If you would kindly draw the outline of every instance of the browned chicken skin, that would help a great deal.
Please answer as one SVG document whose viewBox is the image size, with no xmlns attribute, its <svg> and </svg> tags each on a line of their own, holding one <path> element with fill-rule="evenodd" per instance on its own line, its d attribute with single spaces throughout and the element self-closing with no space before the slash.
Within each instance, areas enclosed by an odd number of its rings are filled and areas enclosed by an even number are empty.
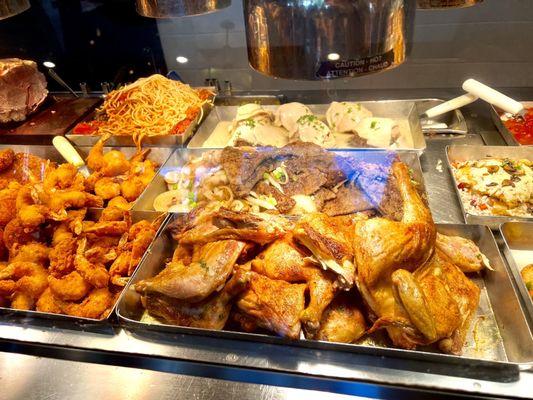
<svg viewBox="0 0 533 400">
<path fill-rule="evenodd" d="M 189 266 L 178 260 L 169 263 L 163 271 L 154 277 L 140 282 L 135 285 L 135 289 L 141 293 L 158 293 L 176 299 L 197 302 L 205 299 L 224 284 L 231 273 L 236 261 L 245 245 L 243 242 L 232 240 L 225 240 L 204 244 L 194 256 Z"/>
<path fill-rule="evenodd" d="M 258 326 L 276 333 L 281 336 L 295 339 L 299 338 L 301 330 L 300 316 L 304 309 L 305 305 L 305 296 L 306 284 L 293 284 L 280 280 L 274 280 L 250 271 L 251 276 L 250 287 L 241 296 L 237 302 L 237 306 L 240 311 L 254 320 Z"/>
<path fill-rule="evenodd" d="M 478 272 L 486 267 L 490 268 L 489 262 L 476 245 L 471 240 L 457 236 L 450 236 L 444 235 L 437 233 L 436 247 L 449 257 L 458 268 L 465 273 L 474 272 Z"/>
<path fill-rule="evenodd" d="M 215 241 L 227 239 L 243 240 L 263 244 L 268 243 L 283 235 L 290 226 L 289 222 L 283 218 L 278 216 L 267 214 L 257 214 L 241 213 L 225 209 L 221 209 L 210 214 L 202 216 L 202 222 L 191 229 L 174 236 L 174 238 L 183 244 L 205 243 Z"/>
<path fill-rule="evenodd" d="M 204 300 L 200 302 L 194 303 L 178 300 L 156 293 L 150 293 L 142 298 L 143 304 L 150 314 L 166 323 L 199 328 L 221 330 L 225 325 L 228 319 L 232 305 L 231 300 L 240 293 L 247 287 L 249 280 L 249 273 L 239 270 L 233 275 L 220 293 L 214 293 Z"/>
<path fill-rule="evenodd" d="M 406 348 L 413 348 L 417 343 L 411 339 L 412 329 L 407 331 L 402 326 L 412 327 L 409 316 L 402 305 L 395 300 L 393 289 L 392 274 L 398 269 L 412 271 L 428 260 L 433 251 L 436 237 L 436 231 L 430 211 L 424 203 L 411 183 L 408 170 L 404 163 L 395 162 L 392 167 L 392 171 L 395 177 L 403 204 L 403 216 L 401 221 L 394 221 L 382 218 L 376 218 L 357 222 L 355 226 L 354 252 L 357 271 L 357 284 L 361 294 L 373 313 L 378 317 L 377 325 L 386 325 L 390 337 L 395 345 Z"/>
<path fill-rule="evenodd" d="M 308 330 L 315 331 L 318 329 L 323 311 L 333 299 L 337 290 L 334 284 L 335 278 L 335 274 L 322 270 L 304 254 L 296 246 L 291 235 L 289 234 L 284 237 L 274 242 L 263 252 L 256 257 L 251 263 L 252 270 L 273 279 L 283 280 L 292 283 L 303 282 L 307 283 L 309 292 L 309 302 L 307 306 L 300 316 L 301 321 L 305 324 Z"/>
<path fill-rule="evenodd" d="M 338 275 L 338 281 L 340 286 L 348 290 L 354 283 L 355 273 L 353 261 L 353 250 L 352 245 L 353 241 L 352 230 L 351 226 L 321 213 L 313 213 L 303 216 L 297 223 L 294 230 L 294 238 L 308 248 L 324 268 L 332 271 Z"/>
<path fill-rule="evenodd" d="M 310 335 L 306 330 L 306 336 L 319 340 L 344 343 L 353 343 L 365 334 L 366 326 L 365 319 L 358 304 L 354 299 L 352 293 L 341 293 L 335 299 L 327 308 L 324 313 L 320 324 L 320 328 L 315 335 Z"/>
</svg>

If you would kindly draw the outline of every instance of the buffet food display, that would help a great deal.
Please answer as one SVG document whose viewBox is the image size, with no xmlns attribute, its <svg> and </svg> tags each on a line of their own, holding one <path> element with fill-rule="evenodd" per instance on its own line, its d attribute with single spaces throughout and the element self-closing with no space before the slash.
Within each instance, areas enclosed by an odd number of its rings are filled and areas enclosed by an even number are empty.
<svg viewBox="0 0 533 400">
<path fill-rule="evenodd" d="M 527 341 L 528 320 L 521 313 L 521 304 L 513 285 L 521 283 L 520 294 L 533 295 L 533 243 L 513 243 L 508 231 L 502 228 L 514 281 L 510 279 L 490 229 L 508 220 L 533 218 L 533 158 L 529 147 L 450 146 L 447 151 L 450 172 L 467 224 L 449 225 L 434 221 L 419 156 L 426 149 L 415 101 L 343 102 L 315 105 L 292 102 L 272 107 L 249 103 L 236 107 L 214 107 L 205 119 L 213 94 L 155 74 L 109 93 L 93 118 L 78 123 L 69 138 L 91 138 L 91 147 L 78 147 L 90 172 L 30 147 L 0 147 L 0 308 L 1 312 L 109 324 L 113 321 L 124 328 L 204 335 L 336 350 L 359 351 L 421 359 L 509 363 L 531 362 L 530 352 L 518 357 L 516 349 Z M 204 119 L 186 149 L 173 148 L 187 139 Z M 108 147 L 118 138 L 128 138 L 128 147 Z M 147 147 L 170 137 L 181 137 L 180 141 L 160 142 L 169 147 Z"/>
</svg>

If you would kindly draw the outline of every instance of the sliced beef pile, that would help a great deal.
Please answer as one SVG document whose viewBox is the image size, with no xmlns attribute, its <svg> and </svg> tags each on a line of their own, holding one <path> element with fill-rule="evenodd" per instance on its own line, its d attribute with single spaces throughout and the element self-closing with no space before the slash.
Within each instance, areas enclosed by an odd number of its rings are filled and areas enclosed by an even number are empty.
<svg viewBox="0 0 533 400">
<path fill-rule="evenodd" d="M 352 184 L 341 186 L 336 193 L 335 197 L 325 202 L 322 208 L 322 212 L 323 212 L 330 216 L 345 215 L 363 211 L 372 210 L 374 207 L 362 191 Z"/>
<path fill-rule="evenodd" d="M 46 86 L 46 80 L 43 74 L 38 71 L 36 63 L 32 61 L 11 58 L 0 60 L 0 123 L 5 123 L 15 121 L 22 121 L 44 101 L 48 93 Z"/>
<path fill-rule="evenodd" d="M 394 220 L 401 220 L 403 213 L 403 207 L 399 191 L 394 177 L 391 172 L 392 163 L 396 160 L 393 158 L 385 159 L 378 163 L 374 162 L 370 163 L 366 162 L 360 162 L 356 174 L 356 180 L 357 185 L 365 195 L 373 206 L 385 217 Z"/>
<path fill-rule="evenodd" d="M 222 150 L 221 159 L 221 164 L 228 178 L 230 187 L 237 197 L 245 197 L 251 191 L 258 181 L 262 179 L 264 173 L 270 171 L 274 168 L 276 148 L 270 147 L 257 148 L 251 147 L 227 147 Z"/>
</svg>

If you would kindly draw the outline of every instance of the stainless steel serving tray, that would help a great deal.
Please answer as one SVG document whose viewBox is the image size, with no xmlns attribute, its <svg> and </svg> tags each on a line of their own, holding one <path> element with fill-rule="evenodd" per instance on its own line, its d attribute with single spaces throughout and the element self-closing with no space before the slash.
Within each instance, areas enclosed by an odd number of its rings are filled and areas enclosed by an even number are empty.
<svg viewBox="0 0 533 400">
<path fill-rule="evenodd" d="M 445 138 L 453 138 L 453 135 L 465 135 L 468 133 L 468 129 L 466 121 L 460 109 L 457 109 L 452 111 L 439 115 L 428 120 L 421 120 L 421 126 L 423 133 L 430 136 L 441 135 L 446 135 Z M 416 102 L 418 113 L 420 115 L 429 109 L 445 102 L 443 99 L 417 99 Z M 443 123 L 448 127 L 444 128 L 438 128 L 432 127 L 436 124 L 441 124 Z"/>
<path fill-rule="evenodd" d="M 476 160 L 488 157 L 523 159 L 533 160 L 533 147 L 525 146 L 520 147 L 494 146 L 466 145 L 451 145 L 446 147 L 447 162 L 454 186 L 466 224 L 481 224 L 486 225 L 495 230 L 504 222 L 511 221 L 533 221 L 533 218 L 527 217 L 488 216 L 476 215 L 467 212 L 461 198 L 456 179 L 453 172 L 451 164 L 457 162 Z"/>
<path fill-rule="evenodd" d="M 497 365 L 526 364 L 533 361 L 533 339 L 511 281 L 491 231 L 485 226 L 443 224 L 438 226 L 438 230 L 443 233 L 463 236 L 475 241 L 490 261 L 494 271 L 484 271 L 480 274 L 469 276 L 481 289 L 480 304 L 465 346 L 463 357 L 438 353 L 432 347 L 421 350 L 406 350 L 386 347 L 375 342 L 370 345 L 367 339 L 358 344 L 346 344 L 316 341 L 303 339 L 293 341 L 270 335 L 229 331 L 219 331 L 154 323 L 141 322 L 145 311 L 142 306 L 140 296 L 133 288 L 134 284 L 159 273 L 173 253 L 175 243 L 162 229 L 148 253 L 132 278 L 118 305 L 117 313 L 122 324 L 131 329 L 141 331 L 157 331 L 185 334 L 201 335 L 296 346 L 335 350 L 384 356 L 420 359 L 442 363 L 459 363 L 465 365 Z M 174 220 L 176 214 L 167 219 L 167 224 Z"/>
<path fill-rule="evenodd" d="M 164 175 L 171 171 L 180 171 L 192 157 L 198 157 L 206 152 L 220 149 L 197 148 L 195 149 L 176 149 L 161 168 L 150 184 L 137 200 L 133 208 L 135 210 L 145 210 L 154 211 L 153 204 L 155 198 L 162 193 L 168 191 L 167 185 L 164 179 Z M 398 150 L 394 151 L 399 157 L 412 171 L 413 177 L 420 185 L 420 189 L 425 192 L 424 180 L 419 158 L 417 152 L 411 151 Z M 338 155 L 362 159 L 366 158 L 370 160 L 372 157 L 382 155 L 388 153 L 388 151 L 375 149 L 353 149 L 351 150 L 329 150 Z"/>
<path fill-rule="evenodd" d="M 370 110 L 377 117 L 384 117 L 408 121 L 407 122 L 413 142 L 413 148 L 401 148 L 401 150 L 411 150 L 421 153 L 426 149 L 426 144 L 420 123 L 418 112 L 415 101 L 411 100 L 383 100 L 379 101 L 363 101 L 357 102 Z M 187 148 L 203 148 L 205 142 L 211 135 L 219 123 L 223 121 L 232 121 L 235 117 L 238 106 L 215 106 L 198 130 L 189 143 Z M 324 115 L 331 104 L 306 104 L 311 110 L 315 114 L 321 119 Z M 270 111 L 274 111 L 279 107 L 272 105 L 265 105 L 263 108 Z M 357 147 L 345 147 L 351 149 Z M 337 149 L 345 149 L 340 147 Z"/>
<path fill-rule="evenodd" d="M 533 263 L 533 222 L 505 222 L 500 227 L 500 231 L 504 240 L 504 253 L 513 276 L 515 280 L 524 305 L 529 314 L 531 328 L 533 329 L 533 300 L 530 298 L 527 287 L 521 277 L 520 271 L 525 266 Z"/>
<path fill-rule="evenodd" d="M 192 122 L 184 133 L 179 135 L 170 135 L 147 137 L 143 139 L 142 144 L 143 147 L 153 146 L 158 147 L 183 147 L 209 113 L 212 107 L 210 104 L 204 104 L 202 113 Z M 74 126 L 65 136 L 77 146 L 93 146 L 101 137 L 101 135 L 92 135 L 74 134 L 73 132 Z M 134 147 L 135 145 L 131 136 L 113 136 L 105 143 L 109 146 L 115 146 Z M 87 122 L 94 119 L 95 114 L 94 112 L 82 121 Z"/>
<path fill-rule="evenodd" d="M 524 146 L 517 141 L 513 134 L 505 125 L 502 117 L 505 113 L 504 111 L 492 105 L 490 107 L 491 111 L 491 115 L 492 119 L 498 130 L 501 134 L 506 143 L 510 146 Z M 527 108 L 533 108 L 533 101 L 522 101 L 521 103 Z"/>
<path fill-rule="evenodd" d="M 36 317 L 49 319 L 70 321 L 79 325 L 86 326 L 108 324 L 114 319 L 116 307 L 125 291 L 124 288 L 114 304 L 106 319 L 100 319 L 90 318 L 43 312 L 39 311 L 25 310 L 18 310 L 6 307 L 0 307 L 0 313 L 5 319 L 11 316 L 24 317 Z M 133 223 L 143 220 L 153 221 L 160 217 L 162 221 L 156 238 L 165 225 L 166 220 L 169 217 L 163 213 L 131 211 L 131 215 Z M 89 218 L 94 219 L 98 218 L 101 212 L 101 209 L 90 209 L 87 214 Z M 150 246 L 145 253 L 143 259 L 150 250 L 151 246 Z"/>
</svg>

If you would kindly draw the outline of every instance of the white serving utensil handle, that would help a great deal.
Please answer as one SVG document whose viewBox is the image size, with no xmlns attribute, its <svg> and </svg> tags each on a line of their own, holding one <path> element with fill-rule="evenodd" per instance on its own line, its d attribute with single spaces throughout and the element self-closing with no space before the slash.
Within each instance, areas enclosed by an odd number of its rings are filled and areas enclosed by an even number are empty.
<svg viewBox="0 0 533 400">
<path fill-rule="evenodd" d="M 462 88 L 466 91 L 477 96 L 482 99 L 494 105 L 507 112 L 517 115 L 523 114 L 524 110 L 524 106 L 519 102 L 495 90 L 480 82 L 473 79 L 468 79 L 463 83 Z"/>
<path fill-rule="evenodd" d="M 462 107 L 476 101 L 479 97 L 473 94 L 468 93 L 452 99 L 440 104 L 425 111 L 422 115 L 423 118 L 431 118 L 448 112 Z"/>
<path fill-rule="evenodd" d="M 69 140 L 62 136 L 55 136 L 52 141 L 53 144 L 56 149 L 67 162 L 75 166 L 82 174 L 86 175 L 88 174 L 88 170 L 83 159 L 78 152 L 70 142 Z"/>
</svg>

